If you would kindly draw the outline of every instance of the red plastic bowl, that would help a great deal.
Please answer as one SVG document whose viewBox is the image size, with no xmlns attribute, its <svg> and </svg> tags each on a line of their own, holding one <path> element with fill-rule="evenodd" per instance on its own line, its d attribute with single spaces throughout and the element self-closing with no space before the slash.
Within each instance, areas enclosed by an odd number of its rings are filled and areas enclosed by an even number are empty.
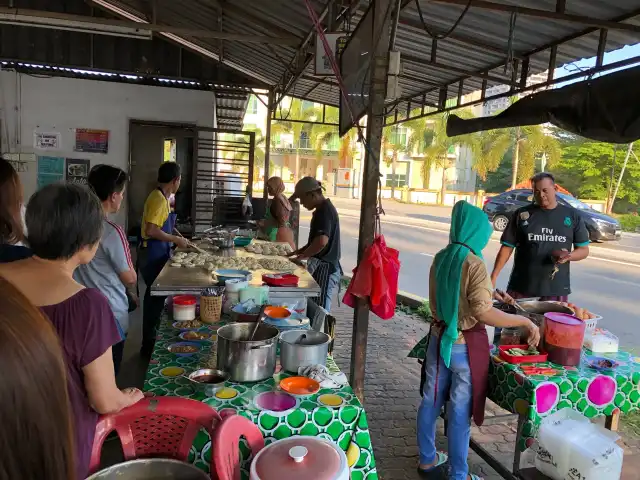
<svg viewBox="0 0 640 480">
<path fill-rule="evenodd" d="M 548 354 L 543 352 L 538 355 L 516 356 L 509 355 L 506 351 L 515 348 L 519 348 L 527 350 L 529 346 L 527 345 L 499 345 L 499 356 L 505 361 L 509 363 L 515 364 L 528 363 L 541 363 L 546 362 L 548 358 Z"/>
</svg>

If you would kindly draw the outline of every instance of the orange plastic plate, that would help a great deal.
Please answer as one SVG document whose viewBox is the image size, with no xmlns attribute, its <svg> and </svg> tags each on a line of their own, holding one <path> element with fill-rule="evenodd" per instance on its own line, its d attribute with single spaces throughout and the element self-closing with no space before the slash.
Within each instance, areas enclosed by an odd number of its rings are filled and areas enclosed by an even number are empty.
<svg viewBox="0 0 640 480">
<path fill-rule="evenodd" d="M 306 377 L 298 376 L 284 378 L 280 383 L 281 389 L 288 393 L 295 395 L 311 395 L 317 393 L 320 388 L 320 384 L 316 381 Z"/>
</svg>

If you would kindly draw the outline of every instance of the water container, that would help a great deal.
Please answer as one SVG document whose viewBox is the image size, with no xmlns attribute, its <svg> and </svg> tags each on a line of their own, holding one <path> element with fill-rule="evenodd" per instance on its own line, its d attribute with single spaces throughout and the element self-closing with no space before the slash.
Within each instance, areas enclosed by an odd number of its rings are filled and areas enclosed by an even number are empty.
<svg viewBox="0 0 640 480">
<path fill-rule="evenodd" d="M 576 366 L 580 363 L 581 355 L 585 332 L 585 323 L 573 315 L 555 312 L 550 312 L 545 314 L 544 331 L 544 339 L 545 349 L 548 354 L 548 361 L 559 365 L 568 366 Z"/>
<path fill-rule="evenodd" d="M 543 420 L 538 434 L 538 439 L 540 446 L 536 456 L 535 465 L 540 472 L 555 480 L 577 479 L 612 480 L 619 480 L 622 471 L 623 451 L 615 442 L 619 438 L 617 434 L 592 423 L 581 414 L 569 408 L 565 408 L 551 415 Z"/>
<path fill-rule="evenodd" d="M 538 453 L 536 460 L 536 468 L 546 475 L 559 480 L 563 480 L 569 470 L 571 452 L 574 445 L 579 443 L 591 425 L 588 419 L 576 411 L 567 408 L 559 411 L 544 419 L 541 424 L 538 435 L 539 444 L 544 451 Z"/>
</svg>

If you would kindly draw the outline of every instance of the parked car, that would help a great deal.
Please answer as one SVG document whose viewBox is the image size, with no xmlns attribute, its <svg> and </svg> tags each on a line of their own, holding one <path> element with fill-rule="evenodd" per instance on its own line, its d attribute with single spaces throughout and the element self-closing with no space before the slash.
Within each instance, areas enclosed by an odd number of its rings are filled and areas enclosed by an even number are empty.
<svg viewBox="0 0 640 480">
<path fill-rule="evenodd" d="M 621 239 L 621 227 L 619 222 L 614 218 L 599 212 L 572 196 L 557 192 L 558 203 L 577 209 L 584 220 L 588 230 L 591 242 L 612 241 Z M 485 200 L 483 209 L 493 224 L 494 229 L 498 231 L 504 231 L 514 211 L 521 207 L 533 202 L 533 192 L 529 189 L 519 189 L 505 192 Z"/>
</svg>

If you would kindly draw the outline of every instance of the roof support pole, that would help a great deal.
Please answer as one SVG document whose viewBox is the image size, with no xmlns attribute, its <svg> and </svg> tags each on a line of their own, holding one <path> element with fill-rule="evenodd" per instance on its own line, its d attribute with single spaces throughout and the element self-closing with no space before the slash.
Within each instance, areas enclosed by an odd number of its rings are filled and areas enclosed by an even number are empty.
<svg viewBox="0 0 640 480">
<path fill-rule="evenodd" d="M 379 170 L 379 161 L 381 157 L 382 134 L 384 123 L 384 113 L 388 68 L 388 55 L 390 40 L 391 19 L 393 0 L 373 0 L 373 33 L 372 43 L 375 47 L 370 67 L 370 76 L 369 103 L 367 111 L 366 145 L 364 162 L 358 247 L 358 263 L 362 260 L 365 249 L 372 244 L 375 231 L 375 221 L 378 187 L 380 175 Z M 359 299 L 355 309 L 353 325 L 352 348 L 350 367 L 350 383 L 357 397 L 362 401 L 364 396 L 365 369 L 369 316 L 369 308 L 366 300 Z"/>
<path fill-rule="evenodd" d="M 267 181 L 270 175 L 270 159 L 271 137 L 271 132 L 273 112 L 275 105 L 275 96 L 272 88 L 270 89 L 268 94 L 267 109 L 267 119 L 264 146 L 264 174 L 263 197 L 265 201 L 268 199 Z"/>
</svg>

